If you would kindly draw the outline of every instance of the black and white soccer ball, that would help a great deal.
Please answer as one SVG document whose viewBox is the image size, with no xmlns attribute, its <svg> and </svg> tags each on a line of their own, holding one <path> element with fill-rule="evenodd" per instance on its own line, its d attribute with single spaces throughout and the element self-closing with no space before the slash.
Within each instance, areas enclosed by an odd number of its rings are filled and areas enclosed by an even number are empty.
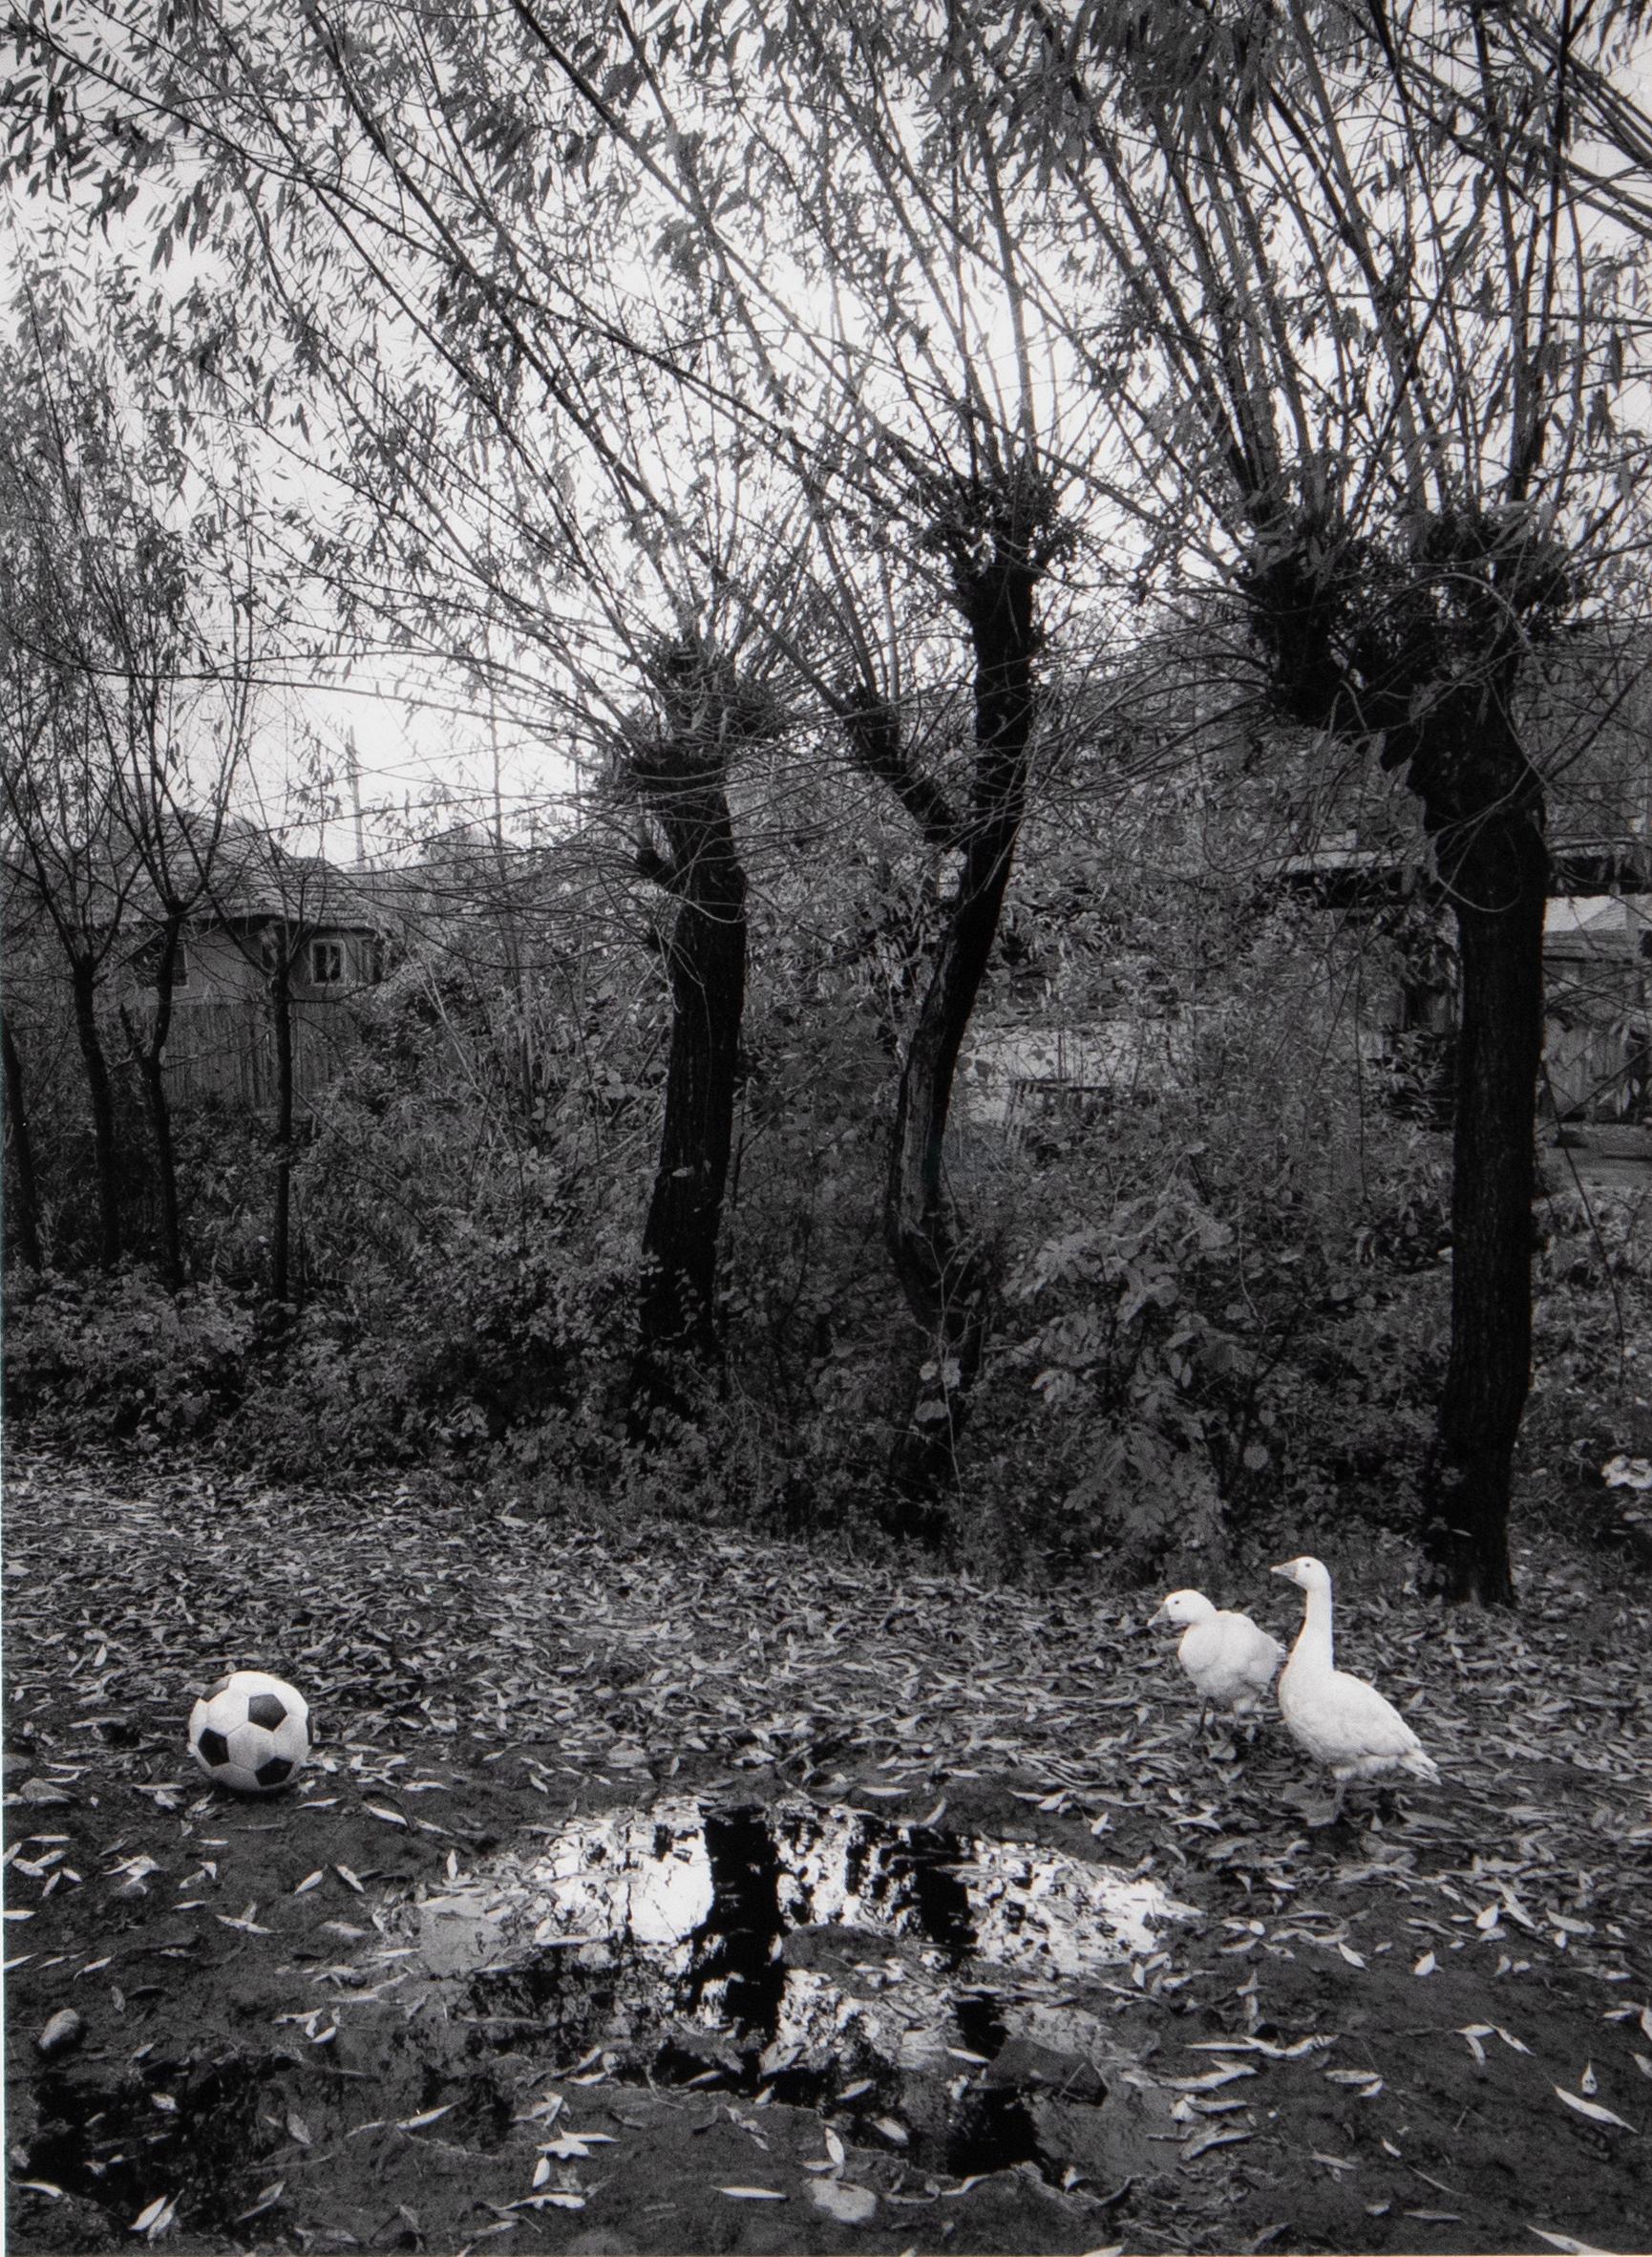
<svg viewBox="0 0 1652 2257">
<path fill-rule="evenodd" d="M 260 1670 L 241 1670 L 222 1677 L 194 1706 L 189 1720 L 188 1742 L 196 1760 L 215 1783 L 244 1794 L 268 1794 L 289 1783 L 304 1763 L 309 1749 L 308 1707 L 302 1694 L 282 1679 Z"/>
</svg>

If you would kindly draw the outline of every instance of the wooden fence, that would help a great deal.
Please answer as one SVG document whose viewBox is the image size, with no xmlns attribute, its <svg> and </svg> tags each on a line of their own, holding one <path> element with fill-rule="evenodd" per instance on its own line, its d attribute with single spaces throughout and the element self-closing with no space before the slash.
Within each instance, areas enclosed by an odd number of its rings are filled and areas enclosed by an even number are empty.
<svg viewBox="0 0 1652 2257">
<path fill-rule="evenodd" d="M 273 1109 L 276 1099 L 275 1037 L 266 1002 L 253 998 L 176 1003 L 164 1060 L 169 1095 L 180 1103 L 213 1097 L 255 1114 Z M 337 1074 L 360 1036 L 355 1016 L 342 1000 L 294 1000 L 291 1005 L 294 1096 L 302 1104 Z"/>
</svg>

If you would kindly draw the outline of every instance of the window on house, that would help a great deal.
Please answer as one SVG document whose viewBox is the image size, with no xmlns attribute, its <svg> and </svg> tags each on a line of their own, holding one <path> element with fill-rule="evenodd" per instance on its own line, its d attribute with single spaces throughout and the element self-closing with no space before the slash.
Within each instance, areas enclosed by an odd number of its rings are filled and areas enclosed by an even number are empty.
<svg viewBox="0 0 1652 2257">
<path fill-rule="evenodd" d="M 312 985 L 323 986 L 342 983 L 345 976 L 345 951 L 342 942 L 334 940 L 315 940 L 310 943 L 310 976 Z"/>
</svg>

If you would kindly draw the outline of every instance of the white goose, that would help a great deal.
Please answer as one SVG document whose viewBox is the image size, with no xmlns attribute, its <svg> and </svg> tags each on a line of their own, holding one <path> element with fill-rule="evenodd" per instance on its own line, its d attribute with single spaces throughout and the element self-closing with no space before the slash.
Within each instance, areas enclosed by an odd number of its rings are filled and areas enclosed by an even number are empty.
<svg viewBox="0 0 1652 2257">
<path fill-rule="evenodd" d="M 1183 1629 L 1177 1648 L 1178 1660 L 1201 1696 L 1201 1717 L 1213 1702 L 1240 1714 L 1253 1714 L 1266 1693 L 1284 1656 L 1281 1645 L 1242 1612 L 1218 1609 L 1209 1598 L 1194 1589 L 1180 1589 L 1168 1594 L 1147 1627 L 1163 1624 Z"/>
<path fill-rule="evenodd" d="M 1309 1754 L 1329 1767 L 1337 1783 L 1331 1816 L 1339 1814 L 1346 1782 L 1400 1770 L 1433 1783 L 1441 1775 L 1409 1725 L 1372 1685 L 1333 1666 L 1332 1581 L 1324 1564 L 1307 1555 L 1275 1566 L 1271 1571 L 1297 1585 L 1306 1594 L 1303 1624 L 1279 1681 L 1278 1697 L 1281 1716 L 1291 1734 Z"/>
</svg>

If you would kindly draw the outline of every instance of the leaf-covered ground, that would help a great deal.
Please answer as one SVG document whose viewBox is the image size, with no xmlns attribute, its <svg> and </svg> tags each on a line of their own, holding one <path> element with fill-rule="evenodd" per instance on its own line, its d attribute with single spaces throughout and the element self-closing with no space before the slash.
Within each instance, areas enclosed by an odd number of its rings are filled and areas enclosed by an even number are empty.
<svg viewBox="0 0 1652 2257">
<path fill-rule="evenodd" d="M 1324 1789 L 1273 1724 L 1250 1746 L 1201 1732 L 1170 1647 L 1139 1633 L 1154 1597 L 1009 1590 L 667 1523 L 616 1536 L 519 1510 L 500 1517 L 367 1483 L 325 1495 L 14 1453 L 5 1493 L 8 2234 L 14 2250 L 101 2249 L 152 2239 L 179 2249 L 1501 2251 L 1652 2248 L 1652 1605 L 1613 1566 L 1554 1547 L 1521 1556 L 1518 1617 L 1438 1616 L 1400 1594 L 1400 1561 L 1371 1557 L 1341 1578 L 1341 1656 L 1409 1709 L 1446 1780 L 1321 1827 Z M 918 1824 L 1154 1879 L 1188 1910 L 1122 1959 L 1045 1977 L 1066 2045 L 981 2044 L 982 2016 L 960 2018 L 952 2100 L 1008 2091 L 1064 2129 L 1063 2161 L 947 2172 L 887 2098 L 849 2078 L 804 2105 L 780 2075 L 664 2075 L 634 2026 L 565 2057 L 543 2012 L 483 2014 L 461 1981 L 410 1981 L 416 1904 L 491 1885 L 576 1814 L 635 1811 L 671 1804 L 865 1811 L 879 1825 Z M 206 1792 L 182 1745 L 189 1702 L 222 1669 L 256 1662 L 293 1678 L 318 1713 L 318 1754 L 295 1793 L 247 1804 Z M 881 1945 L 853 1979 L 895 2001 L 918 1966 Z M 1286 1632 L 1296 1594 L 1261 1575 L 1234 1598 Z"/>
</svg>

